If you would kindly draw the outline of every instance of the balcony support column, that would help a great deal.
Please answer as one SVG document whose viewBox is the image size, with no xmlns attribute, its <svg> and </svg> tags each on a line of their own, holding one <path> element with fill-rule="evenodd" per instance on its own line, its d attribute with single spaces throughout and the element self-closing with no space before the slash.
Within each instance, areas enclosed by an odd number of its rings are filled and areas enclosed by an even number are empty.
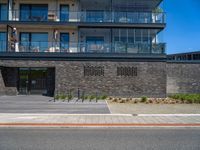
<svg viewBox="0 0 200 150">
<path fill-rule="evenodd" d="M 147 29 L 148 31 L 147 30 L 148 34 L 148 43 L 150 46 L 150 53 L 152 53 L 152 42 L 150 42 L 150 29 Z"/>
</svg>

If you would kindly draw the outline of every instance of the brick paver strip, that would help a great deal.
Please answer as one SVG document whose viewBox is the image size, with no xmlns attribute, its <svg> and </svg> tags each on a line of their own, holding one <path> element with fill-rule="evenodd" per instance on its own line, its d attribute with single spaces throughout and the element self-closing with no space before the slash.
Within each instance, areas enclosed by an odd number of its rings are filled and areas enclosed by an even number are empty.
<svg viewBox="0 0 200 150">
<path fill-rule="evenodd" d="M 170 126 L 168 127 L 175 126 L 183 126 L 187 127 L 192 126 L 200 127 L 200 116 L 162 116 L 164 117 L 158 116 L 147 116 L 123 115 L 90 115 L 64 115 L 56 114 L 58 115 L 40 114 L 0 114 L 0 126 L 39 126 L 43 127 L 45 126 L 54 127 L 58 126 L 63 127 L 96 127 L 134 127 L 139 126 L 143 127 L 148 126 Z"/>
</svg>

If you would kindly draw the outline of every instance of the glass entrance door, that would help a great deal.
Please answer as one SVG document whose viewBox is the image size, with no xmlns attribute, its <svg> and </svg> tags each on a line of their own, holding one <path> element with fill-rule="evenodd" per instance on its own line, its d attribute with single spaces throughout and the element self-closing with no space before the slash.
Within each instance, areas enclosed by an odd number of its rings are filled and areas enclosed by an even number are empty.
<svg viewBox="0 0 200 150">
<path fill-rule="evenodd" d="M 28 71 L 29 73 L 29 68 L 19 68 L 19 93 L 22 94 L 28 94 L 29 92 L 29 85 L 28 87 L 29 80 Z"/>
<path fill-rule="evenodd" d="M 47 93 L 47 68 L 19 68 L 19 94 L 37 94 L 42 95 Z"/>
<path fill-rule="evenodd" d="M 30 80 L 30 94 L 46 94 L 47 92 L 46 82 L 47 78 L 47 69 L 45 68 L 31 68 L 30 71 L 30 76 L 29 74 Z"/>
</svg>

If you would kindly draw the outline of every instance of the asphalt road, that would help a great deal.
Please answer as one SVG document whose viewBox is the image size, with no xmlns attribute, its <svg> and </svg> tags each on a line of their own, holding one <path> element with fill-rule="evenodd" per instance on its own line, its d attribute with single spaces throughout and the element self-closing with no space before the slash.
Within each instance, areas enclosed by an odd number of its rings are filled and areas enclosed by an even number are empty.
<svg viewBox="0 0 200 150">
<path fill-rule="evenodd" d="M 53 98 L 49 97 L 33 95 L 27 96 L 21 95 L 19 96 L 1 96 L 0 99 L 0 113 L 45 113 L 52 114 L 56 113 L 57 114 L 84 114 L 109 114 L 110 112 L 105 101 L 98 101 L 98 103 L 97 104 L 94 100 L 93 102 L 85 101 L 83 104 L 80 99 L 77 103 L 76 100 L 70 101 L 70 103 L 61 101 L 53 102 Z"/>
<path fill-rule="evenodd" d="M 17 128 L 0 128 L 0 150 L 200 150 L 200 129 L 149 129 L 122 129 L 118 128 L 112 129 L 71 129 L 67 128 L 55 129 L 49 129 Z"/>
</svg>

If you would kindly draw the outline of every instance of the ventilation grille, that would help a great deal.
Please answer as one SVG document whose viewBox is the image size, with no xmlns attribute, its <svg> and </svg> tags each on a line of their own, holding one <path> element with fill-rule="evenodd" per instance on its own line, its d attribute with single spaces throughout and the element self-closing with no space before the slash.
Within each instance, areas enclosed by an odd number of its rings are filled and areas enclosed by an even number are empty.
<svg viewBox="0 0 200 150">
<path fill-rule="evenodd" d="M 117 67 L 117 76 L 131 77 L 136 76 L 137 76 L 137 67 Z"/>
<path fill-rule="evenodd" d="M 102 66 L 84 66 L 84 76 L 104 76 L 104 67 Z"/>
</svg>

